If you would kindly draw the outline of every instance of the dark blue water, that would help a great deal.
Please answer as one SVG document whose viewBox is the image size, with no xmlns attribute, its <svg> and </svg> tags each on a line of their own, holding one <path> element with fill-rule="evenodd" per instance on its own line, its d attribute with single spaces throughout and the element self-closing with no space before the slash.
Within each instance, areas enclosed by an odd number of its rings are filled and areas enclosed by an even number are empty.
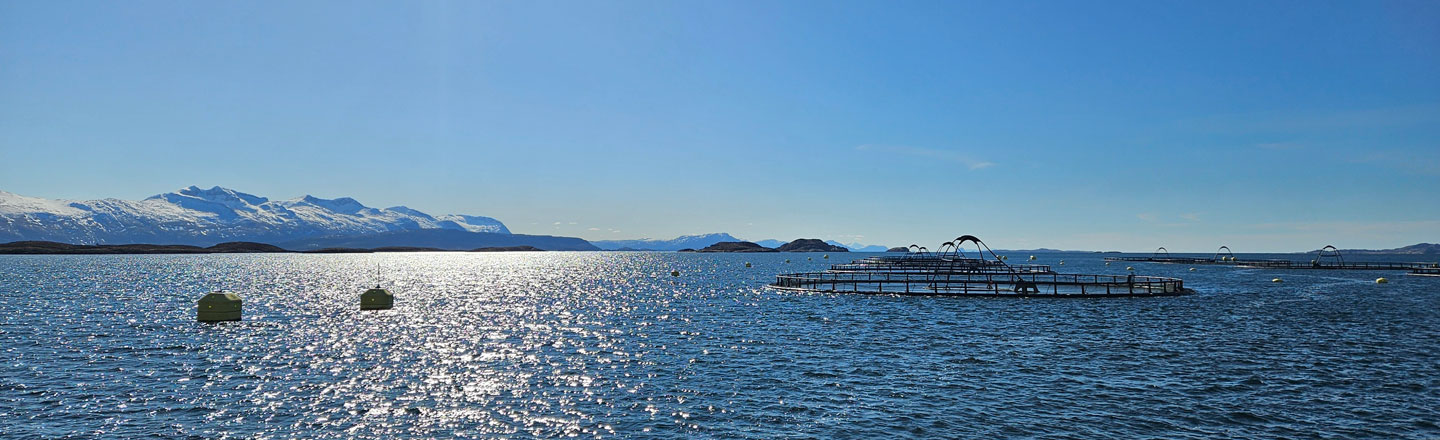
<svg viewBox="0 0 1440 440">
<path fill-rule="evenodd" d="M 1183 297 L 1104 299 L 942 298 L 784 293 L 762 288 L 778 272 L 819 269 L 857 256 L 616 253 L 423 254 L 354 255 L 0 256 L 0 437 L 329 438 L 645 437 L 980 438 L 1440 438 L 1440 278 L 1360 271 L 1297 271 L 1135 264 L 1136 273 L 1182 277 L 1198 294 Z M 194 323 L 194 300 L 219 287 L 245 298 L 245 321 L 238 323 Z M 1124 274 L 1124 265 L 1104 266 L 1100 254 L 1042 254 L 1038 260 L 1063 272 Z M 377 279 L 398 294 L 395 310 L 358 312 L 358 294 Z"/>
</svg>

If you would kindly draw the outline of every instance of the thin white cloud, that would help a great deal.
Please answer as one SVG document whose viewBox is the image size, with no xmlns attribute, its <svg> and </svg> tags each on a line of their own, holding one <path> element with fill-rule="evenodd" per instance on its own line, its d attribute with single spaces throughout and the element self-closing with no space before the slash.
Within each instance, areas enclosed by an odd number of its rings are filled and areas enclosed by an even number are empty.
<svg viewBox="0 0 1440 440">
<path fill-rule="evenodd" d="M 912 156 L 948 161 L 962 164 L 972 171 L 996 166 L 993 162 L 976 159 L 970 156 L 956 151 L 908 146 L 866 144 L 855 147 L 856 151 L 868 151 L 892 154 Z"/>
</svg>

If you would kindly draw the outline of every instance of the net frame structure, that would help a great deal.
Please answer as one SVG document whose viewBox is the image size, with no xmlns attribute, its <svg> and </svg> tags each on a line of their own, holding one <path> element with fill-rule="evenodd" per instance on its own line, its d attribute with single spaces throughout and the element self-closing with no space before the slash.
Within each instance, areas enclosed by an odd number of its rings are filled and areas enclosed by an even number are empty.
<svg viewBox="0 0 1440 440">
<path fill-rule="evenodd" d="M 1191 293 L 1178 278 L 1132 275 L 1060 274 L 1045 265 L 1010 265 L 997 255 L 980 239 L 971 235 L 963 235 L 952 241 L 942 243 L 934 253 L 924 247 L 911 245 L 912 252 L 906 255 L 869 257 L 844 264 L 832 265 L 827 271 L 783 274 L 767 287 L 779 290 L 825 293 L 889 294 L 905 295 L 1092 298 L 1101 297 L 1173 296 Z M 975 245 L 976 254 L 970 255 L 962 248 L 966 243 Z"/>
</svg>

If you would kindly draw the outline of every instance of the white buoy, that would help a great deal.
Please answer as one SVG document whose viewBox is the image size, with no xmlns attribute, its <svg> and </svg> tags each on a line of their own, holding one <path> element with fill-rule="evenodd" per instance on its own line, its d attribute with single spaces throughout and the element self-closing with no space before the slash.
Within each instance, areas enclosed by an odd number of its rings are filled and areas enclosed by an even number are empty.
<svg viewBox="0 0 1440 440">
<path fill-rule="evenodd" d="M 1272 278 L 1272 283 L 1280 283 L 1284 281 L 1280 278 L 1274 278 L 1273 280 Z"/>
<path fill-rule="evenodd" d="M 1036 257 L 1034 255 L 1030 255 L 1028 259 L 1031 261 L 1037 260 L 1036 259 Z"/>
<path fill-rule="evenodd" d="M 1107 261 L 1106 263 L 1105 261 L 1105 265 L 1108 266 L 1111 264 L 1111 263 Z"/>
<path fill-rule="evenodd" d="M 1189 271 L 1193 272 L 1197 270 L 1196 269 L 1192 267 L 1193 268 L 1189 268 Z"/>
<path fill-rule="evenodd" d="M 1064 260 L 1060 260 L 1058 264 L 1060 265 L 1064 265 L 1065 264 Z"/>
<path fill-rule="evenodd" d="M 1133 266 L 1127 266 L 1126 269 L 1128 271 L 1132 271 L 1134 270 Z"/>
<path fill-rule="evenodd" d="M 828 254 L 824 254 L 822 258 L 824 259 L 828 259 L 829 258 Z"/>
<path fill-rule="evenodd" d="M 1388 279 L 1383 277 L 1379 277 L 1374 281 L 1378 284 L 1384 284 L 1388 283 Z"/>
</svg>

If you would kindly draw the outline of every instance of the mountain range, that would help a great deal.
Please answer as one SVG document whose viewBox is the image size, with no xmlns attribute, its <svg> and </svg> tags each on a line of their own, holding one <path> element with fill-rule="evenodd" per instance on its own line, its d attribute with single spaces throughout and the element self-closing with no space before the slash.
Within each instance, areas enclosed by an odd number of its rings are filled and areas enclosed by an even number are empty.
<svg viewBox="0 0 1440 440">
<path fill-rule="evenodd" d="M 77 244 L 120 244 L 143 243 L 205 246 L 234 241 L 277 243 L 325 237 L 346 237 L 420 230 L 440 230 L 501 235 L 511 234 L 506 226 L 495 218 L 464 215 L 433 216 L 407 207 L 371 208 L 351 198 L 323 199 L 308 195 L 294 199 L 277 201 L 217 186 L 209 189 L 192 186 L 174 192 L 159 194 L 137 201 L 112 199 L 77 201 L 36 198 L 0 191 L 0 242 L 40 240 Z"/>
</svg>

